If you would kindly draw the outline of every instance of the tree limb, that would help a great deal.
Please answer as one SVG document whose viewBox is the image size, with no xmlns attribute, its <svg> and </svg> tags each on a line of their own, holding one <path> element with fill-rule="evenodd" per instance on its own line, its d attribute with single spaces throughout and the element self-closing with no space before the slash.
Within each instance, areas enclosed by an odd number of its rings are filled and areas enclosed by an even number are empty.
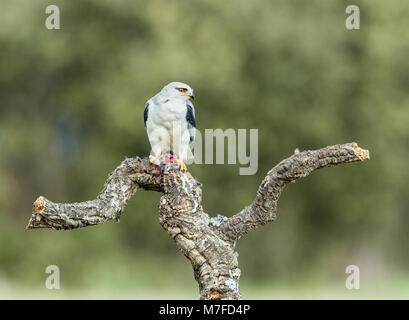
<svg viewBox="0 0 409 320">
<path fill-rule="evenodd" d="M 134 158 L 124 160 L 109 176 L 103 190 L 95 200 L 70 204 L 54 203 L 41 196 L 34 202 L 32 215 L 27 226 L 28 229 L 42 228 L 65 229 L 73 229 L 102 223 L 112 219 L 118 220 L 131 196 L 139 189 L 158 191 L 163 193 L 159 206 L 159 221 L 162 226 L 174 240 L 178 248 L 192 263 L 195 278 L 199 285 L 201 299 L 240 299 L 239 285 L 240 271 L 238 267 L 238 255 L 235 249 L 236 240 L 248 232 L 276 218 L 277 204 L 280 195 L 285 185 L 309 174 L 314 170 L 342 163 L 347 163 L 369 159 L 369 152 L 360 148 L 354 143 L 336 145 L 312 151 L 297 152 L 292 156 L 282 161 L 268 173 L 262 183 L 252 204 L 230 218 L 219 216 L 211 218 L 203 211 L 201 185 L 187 172 L 183 172 L 168 166 L 162 171 L 146 159 Z"/>
<path fill-rule="evenodd" d="M 369 158 L 369 151 L 359 148 L 356 143 L 349 143 L 325 147 L 320 150 L 297 152 L 292 156 L 282 161 L 271 170 L 267 174 L 260 186 L 255 199 L 252 204 L 246 207 L 240 212 L 229 218 L 221 227 L 222 230 L 229 239 L 236 240 L 245 234 L 256 228 L 276 219 L 277 203 L 282 191 L 287 184 L 300 178 L 308 176 L 312 171 L 326 167 L 333 166 L 338 164 L 359 161 L 363 161 Z"/>
<path fill-rule="evenodd" d="M 99 224 L 114 219 L 118 221 L 128 201 L 138 188 L 149 190 L 162 191 L 163 187 L 162 178 L 157 166 L 153 165 L 146 159 L 137 158 L 127 158 L 110 174 L 104 186 L 103 190 L 95 200 L 69 204 L 57 203 L 53 203 L 41 195 L 33 204 L 33 213 L 26 228 L 29 229 L 39 228 L 68 229 L 72 229 Z"/>
</svg>

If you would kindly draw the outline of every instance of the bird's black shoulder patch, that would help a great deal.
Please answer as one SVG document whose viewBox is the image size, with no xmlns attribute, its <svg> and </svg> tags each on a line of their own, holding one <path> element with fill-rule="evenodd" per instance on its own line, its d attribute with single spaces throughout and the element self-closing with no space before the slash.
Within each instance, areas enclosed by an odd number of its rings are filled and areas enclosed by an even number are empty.
<svg viewBox="0 0 409 320">
<path fill-rule="evenodd" d="M 149 103 L 146 103 L 144 111 L 144 124 L 146 128 L 146 124 L 148 117 L 149 107 Z"/>
<path fill-rule="evenodd" d="M 186 120 L 191 127 L 196 128 L 196 126 L 195 115 L 193 105 L 188 102 L 187 105 L 187 107 Z"/>
<path fill-rule="evenodd" d="M 194 106 L 188 99 L 187 104 L 186 120 L 188 124 L 188 129 L 190 136 L 190 142 L 192 142 L 195 140 L 196 130 L 196 124 Z"/>
</svg>

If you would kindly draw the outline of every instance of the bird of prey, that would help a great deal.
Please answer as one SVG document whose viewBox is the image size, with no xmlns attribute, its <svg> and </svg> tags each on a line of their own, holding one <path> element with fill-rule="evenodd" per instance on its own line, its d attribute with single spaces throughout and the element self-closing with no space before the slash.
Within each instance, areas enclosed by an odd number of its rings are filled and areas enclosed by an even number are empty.
<svg viewBox="0 0 409 320">
<path fill-rule="evenodd" d="M 179 164 L 180 170 L 187 171 L 184 161 L 192 159 L 193 155 L 190 149 L 190 143 L 194 142 L 195 136 L 196 124 L 194 107 L 191 100 L 194 99 L 193 89 L 187 84 L 180 82 L 171 82 L 164 87 L 160 92 L 147 101 L 144 112 L 144 121 L 148 137 L 152 150 L 149 158 L 152 163 L 160 165 L 159 157 L 168 154 L 174 155 L 170 159 L 176 160 Z M 175 155 L 176 159 L 172 159 Z M 166 163 L 162 162 L 162 165 Z"/>
</svg>

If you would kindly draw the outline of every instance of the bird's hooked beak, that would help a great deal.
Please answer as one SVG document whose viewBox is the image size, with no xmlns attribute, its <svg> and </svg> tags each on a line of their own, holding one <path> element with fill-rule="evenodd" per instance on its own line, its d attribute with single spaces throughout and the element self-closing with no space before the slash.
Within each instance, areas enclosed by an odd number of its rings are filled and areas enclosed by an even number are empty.
<svg viewBox="0 0 409 320">
<path fill-rule="evenodd" d="M 191 93 L 181 95 L 183 96 L 187 96 L 189 99 L 194 100 L 194 96 L 193 92 Z"/>
</svg>

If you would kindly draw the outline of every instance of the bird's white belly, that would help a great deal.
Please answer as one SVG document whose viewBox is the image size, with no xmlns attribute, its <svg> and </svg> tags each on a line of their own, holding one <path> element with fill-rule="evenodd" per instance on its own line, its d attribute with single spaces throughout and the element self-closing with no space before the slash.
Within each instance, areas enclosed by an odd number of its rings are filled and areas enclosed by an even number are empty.
<svg viewBox="0 0 409 320">
<path fill-rule="evenodd" d="M 167 104 L 160 105 L 156 104 L 155 107 L 149 110 L 149 115 L 147 123 L 147 128 L 148 134 L 154 153 L 159 154 L 168 151 L 173 151 L 182 158 L 185 158 L 184 154 L 186 153 L 186 146 L 188 149 L 190 136 L 187 128 L 186 113 L 187 112 L 186 103 L 165 103 Z"/>
<path fill-rule="evenodd" d="M 152 120 L 155 125 L 166 127 L 167 129 L 171 129 L 173 127 L 179 122 L 185 122 L 186 114 L 186 104 L 180 103 L 169 103 L 162 105 L 157 105 L 152 114 Z"/>
</svg>

